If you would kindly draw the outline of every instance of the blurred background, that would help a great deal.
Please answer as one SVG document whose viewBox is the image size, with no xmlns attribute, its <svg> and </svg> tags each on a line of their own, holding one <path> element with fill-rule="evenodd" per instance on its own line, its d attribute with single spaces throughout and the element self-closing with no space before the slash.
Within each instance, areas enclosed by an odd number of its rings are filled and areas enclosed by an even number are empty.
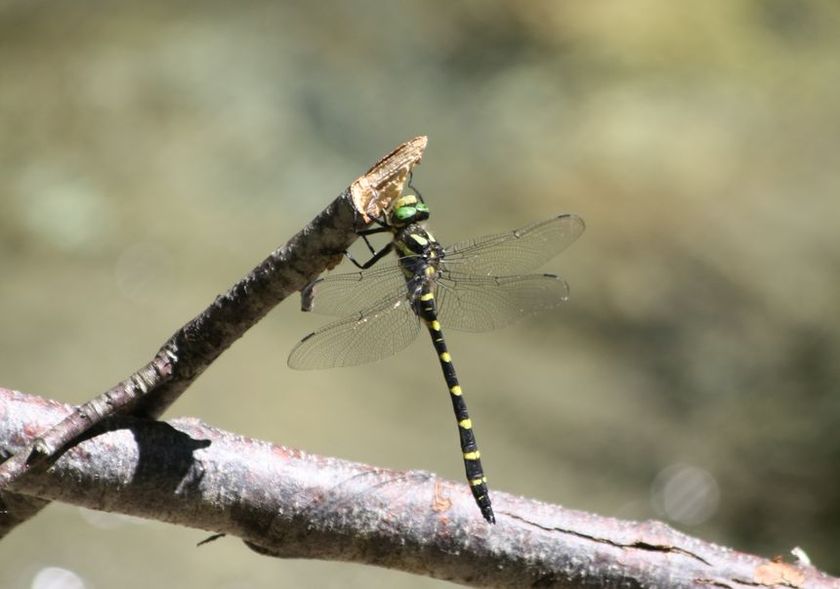
<svg viewBox="0 0 840 589">
<path fill-rule="evenodd" d="M 516 227 L 569 210 L 586 218 L 584 236 L 545 269 L 563 274 L 573 295 L 562 309 L 488 336 L 448 333 L 493 488 L 616 517 L 661 519 L 692 535 L 770 557 L 802 547 L 818 566 L 840 575 L 840 207 L 837 156 L 840 151 L 840 6 L 831 0 L 643 1 L 330 2 L 1 2 L 0 21 L 0 385 L 77 404 L 101 392 L 147 362 L 165 339 L 307 222 L 379 157 L 413 135 L 429 135 L 429 149 L 414 178 L 432 208 L 431 228 L 443 243 Z M 298 312 L 298 299 L 289 299 L 218 360 L 167 415 L 195 415 L 218 427 L 327 455 L 400 469 L 424 469 L 461 481 L 462 465 L 447 393 L 427 338 L 380 364 L 336 371 L 295 372 L 285 367 L 288 350 L 325 318 Z M 194 548 L 208 533 L 54 504 L 5 540 L 0 558 L 0 587 L 72 587 L 439 586 L 443 583 L 365 566 L 262 558 L 231 538 Z"/>
</svg>

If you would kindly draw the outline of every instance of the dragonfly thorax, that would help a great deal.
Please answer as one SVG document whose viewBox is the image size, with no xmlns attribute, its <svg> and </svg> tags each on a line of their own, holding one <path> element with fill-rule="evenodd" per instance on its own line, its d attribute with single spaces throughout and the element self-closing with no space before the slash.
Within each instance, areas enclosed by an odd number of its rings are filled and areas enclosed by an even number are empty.
<svg viewBox="0 0 840 589">
<path fill-rule="evenodd" d="M 444 252 L 443 248 L 422 225 L 414 223 L 399 229 L 396 233 L 393 241 L 396 252 L 399 258 L 400 267 L 407 278 L 420 277 L 425 280 L 431 280 L 437 277 L 440 265 Z"/>
</svg>

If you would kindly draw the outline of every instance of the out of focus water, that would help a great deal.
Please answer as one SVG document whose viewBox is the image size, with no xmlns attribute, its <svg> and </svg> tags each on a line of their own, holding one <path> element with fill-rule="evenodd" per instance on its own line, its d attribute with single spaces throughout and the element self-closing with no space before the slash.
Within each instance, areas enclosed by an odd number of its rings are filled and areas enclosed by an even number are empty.
<svg viewBox="0 0 840 589">
<path fill-rule="evenodd" d="M 586 235 L 546 269 L 564 274 L 573 296 L 562 310 L 493 335 L 450 334 L 450 345 L 470 405 L 492 487 L 621 518 L 660 518 L 689 533 L 771 557 L 801 546 L 817 565 L 840 574 L 840 434 L 840 311 L 840 201 L 836 171 L 840 142 L 839 7 L 830 0 L 801 3 L 784 0 L 672 2 L 384 2 L 131 4 L 3 2 L 0 14 L 0 385 L 71 402 L 86 401 L 146 362 L 166 337 L 299 228 L 383 153 L 416 134 L 429 135 L 429 148 L 415 177 L 433 211 L 433 233 L 444 243 L 517 226 L 570 210 L 585 217 Z M 219 427 L 309 450 L 396 468 L 424 468 L 460 481 L 462 467 L 446 392 L 427 341 L 372 368 L 296 373 L 284 365 L 289 348 L 323 319 L 301 315 L 289 300 L 225 354 L 168 414 L 197 416 Z M 203 532 L 54 505 L 5 540 L 0 557 L 0 587 L 71 587 L 436 586 L 437 582 L 363 566 L 263 559 L 230 538 L 196 549 Z"/>
</svg>

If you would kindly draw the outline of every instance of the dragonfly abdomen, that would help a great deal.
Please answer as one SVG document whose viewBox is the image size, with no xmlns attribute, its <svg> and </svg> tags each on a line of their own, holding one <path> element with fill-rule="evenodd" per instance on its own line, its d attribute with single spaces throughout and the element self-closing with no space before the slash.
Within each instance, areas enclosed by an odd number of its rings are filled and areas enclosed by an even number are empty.
<svg viewBox="0 0 840 589">
<path fill-rule="evenodd" d="M 486 477 L 484 473 L 472 424 L 452 360 L 445 341 L 437 315 L 431 281 L 427 281 L 424 285 L 415 301 L 415 311 L 427 327 L 433 342 L 449 392 L 459 431 L 460 443 L 468 482 L 475 500 L 484 518 L 490 523 L 495 523 L 495 518 L 491 503 Z"/>
</svg>

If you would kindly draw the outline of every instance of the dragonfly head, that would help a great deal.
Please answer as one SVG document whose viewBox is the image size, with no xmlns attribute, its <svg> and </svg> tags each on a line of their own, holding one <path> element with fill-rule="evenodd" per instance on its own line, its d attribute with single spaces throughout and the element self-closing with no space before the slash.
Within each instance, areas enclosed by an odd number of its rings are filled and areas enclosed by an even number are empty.
<svg viewBox="0 0 840 589">
<path fill-rule="evenodd" d="M 429 207 L 415 195 L 407 194 L 395 200 L 389 213 L 389 221 L 392 226 L 405 226 L 413 223 L 425 221 L 429 218 Z"/>
</svg>

